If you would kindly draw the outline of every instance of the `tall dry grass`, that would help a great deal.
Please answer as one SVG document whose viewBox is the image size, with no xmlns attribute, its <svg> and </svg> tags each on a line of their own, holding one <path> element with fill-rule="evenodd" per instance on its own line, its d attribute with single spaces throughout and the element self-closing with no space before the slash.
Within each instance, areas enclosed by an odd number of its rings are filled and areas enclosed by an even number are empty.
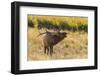
<svg viewBox="0 0 100 76">
<path fill-rule="evenodd" d="M 82 32 L 84 31 L 79 32 L 79 31 L 74 32 L 70 31 L 66 31 L 66 32 L 70 32 L 69 33 L 65 39 L 60 42 L 56 45 L 54 47 L 54 52 L 52 56 L 51 56 L 44 54 L 43 46 L 42 41 L 42 39 L 43 35 L 42 35 L 38 37 L 39 33 L 37 29 L 29 27 L 28 30 L 28 59 L 29 61 L 34 60 L 44 60 L 59 59 L 80 59 L 87 58 L 88 56 L 88 49 L 87 44 L 88 46 L 88 42 L 87 38 L 88 36 L 87 32 Z M 45 29 L 41 29 L 40 32 L 45 32 Z M 48 30 L 51 31 L 53 30 Z"/>
</svg>

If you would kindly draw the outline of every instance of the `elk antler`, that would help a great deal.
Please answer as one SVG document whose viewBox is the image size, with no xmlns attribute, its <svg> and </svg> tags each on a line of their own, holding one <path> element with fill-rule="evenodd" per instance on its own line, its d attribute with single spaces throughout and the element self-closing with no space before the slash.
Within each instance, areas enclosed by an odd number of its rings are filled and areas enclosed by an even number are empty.
<svg viewBox="0 0 100 76">
<path fill-rule="evenodd" d="M 39 31 L 39 35 L 36 37 L 40 37 L 38 36 L 45 34 L 47 32 L 42 33 L 41 34 L 39 30 L 38 33 Z"/>
</svg>

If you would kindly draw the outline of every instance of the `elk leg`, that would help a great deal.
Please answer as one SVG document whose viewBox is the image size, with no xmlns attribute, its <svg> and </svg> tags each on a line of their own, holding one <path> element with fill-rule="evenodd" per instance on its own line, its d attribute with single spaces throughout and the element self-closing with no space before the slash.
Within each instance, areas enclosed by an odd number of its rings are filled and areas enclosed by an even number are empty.
<svg viewBox="0 0 100 76">
<path fill-rule="evenodd" d="M 47 54 L 49 54 L 49 47 L 47 47 Z"/>
<path fill-rule="evenodd" d="M 50 46 L 50 54 L 52 57 L 53 50 L 53 46 Z"/>
<path fill-rule="evenodd" d="M 46 55 L 46 47 L 44 47 L 44 52 Z"/>
</svg>

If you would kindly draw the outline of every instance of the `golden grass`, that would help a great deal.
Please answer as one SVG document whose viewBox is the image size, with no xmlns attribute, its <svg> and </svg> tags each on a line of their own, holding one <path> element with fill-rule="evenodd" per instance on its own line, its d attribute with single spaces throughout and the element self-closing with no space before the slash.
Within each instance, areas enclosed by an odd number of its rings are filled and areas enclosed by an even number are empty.
<svg viewBox="0 0 100 76">
<path fill-rule="evenodd" d="M 29 61 L 34 60 L 44 60 L 59 59 L 83 59 L 88 57 L 88 49 L 87 45 L 88 47 L 88 43 L 87 36 L 88 38 L 87 34 L 88 36 L 87 32 L 78 32 L 80 31 L 74 32 L 69 32 L 69 33 L 65 39 L 60 42 L 56 45 L 54 47 L 54 52 L 52 56 L 51 56 L 44 54 L 43 46 L 42 41 L 42 39 L 43 35 L 42 35 L 38 37 L 39 32 L 38 31 L 37 29 L 31 28 L 29 26 L 28 31 L 28 59 Z M 45 32 L 45 30 L 43 29 L 41 30 L 39 31 L 41 32 Z"/>
</svg>

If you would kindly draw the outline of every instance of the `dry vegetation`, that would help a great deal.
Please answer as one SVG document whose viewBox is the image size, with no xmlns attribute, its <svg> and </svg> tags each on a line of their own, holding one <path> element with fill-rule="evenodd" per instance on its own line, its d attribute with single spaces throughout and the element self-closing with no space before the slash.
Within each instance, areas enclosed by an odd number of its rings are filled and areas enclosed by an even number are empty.
<svg viewBox="0 0 100 76">
<path fill-rule="evenodd" d="M 88 51 L 87 48 L 88 48 L 87 45 L 88 44 L 87 41 L 88 43 L 87 38 L 87 33 L 85 32 L 69 32 L 68 36 L 62 41 L 56 45 L 54 47 L 54 52 L 52 56 L 51 56 L 44 54 L 43 46 L 42 41 L 42 39 L 43 35 L 42 35 L 38 37 L 37 37 L 39 33 L 38 34 L 38 30 L 29 27 L 28 30 L 28 60 L 41 60 L 56 59 L 72 59 L 83 58 L 87 58 Z M 46 30 L 42 29 L 41 32 L 43 32 Z"/>
<path fill-rule="evenodd" d="M 87 39 L 88 35 L 87 29 L 88 27 L 88 20 L 87 18 L 77 17 L 63 17 L 47 16 L 34 16 L 29 15 L 28 18 L 28 27 L 29 25 L 28 30 L 28 60 L 42 60 L 59 59 L 80 59 L 87 58 L 88 56 L 88 37 Z M 40 30 L 41 33 L 45 32 L 45 29 L 49 29 L 49 31 L 52 31 L 52 28 L 56 26 L 59 26 L 61 29 L 61 31 L 67 32 L 69 33 L 65 39 L 60 42 L 56 45 L 54 47 L 54 52 L 52 56 L 51 56 L 44 54 L 43 46 L 42 41 L 42 39 L 43 35 L 42 35 L 38 37 L 39 33 Z"/>
</svg>

